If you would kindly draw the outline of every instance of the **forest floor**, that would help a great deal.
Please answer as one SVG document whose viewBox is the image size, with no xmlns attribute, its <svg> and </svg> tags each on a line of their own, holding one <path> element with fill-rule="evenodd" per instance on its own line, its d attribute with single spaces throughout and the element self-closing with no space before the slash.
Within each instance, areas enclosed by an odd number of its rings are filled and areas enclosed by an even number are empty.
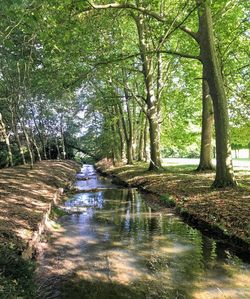
<svg viewBox="0 0 250 299">
<path fill-rule="evenodd" d="M 233 189 L 228 188 L 217 190 L 210 188 L 216 174 L 212 171 L 203 173 L 195 172 L 195 165 L 173 165 L 169 163 L 165 166 L 163 170 L 157 172 L 151 171 L 147 171 L 148 165 L 145 163 L 137 163 L 133 165 L 123 165 L 114 167 L 109 161 L 103 160 L 96 165 L 101 172 L 114 177 L 132 187 L 136 187 L 149 193 L 156 194 L 158 199 L 153 200 L 156 206 L 163 206 L 175 204 L 177 212 L 187 219 L 188 221 L 204 228 L 209 231 L 234 242 L 238 247 L 244 246 L 244 250 L 250 250 L 250 173 L 249 169 L 235 169 L 235 175 L 238 182 L 238 187 Z"/>
<path fill-rule="evenodd" d="M 7 243 L 17 247 L 21 251 L 23 250 L 34 233 L 38 230 L 45 213 L 47 212 L 58 188 L 65 188 L 75 176 L 76 170 L 80 168 L 77 163 L 70 161 L 43 161 L 35 164 L 32 170 L 28 165 L 2 169 L 0 171 L 0 244 Z"/>
</svg>

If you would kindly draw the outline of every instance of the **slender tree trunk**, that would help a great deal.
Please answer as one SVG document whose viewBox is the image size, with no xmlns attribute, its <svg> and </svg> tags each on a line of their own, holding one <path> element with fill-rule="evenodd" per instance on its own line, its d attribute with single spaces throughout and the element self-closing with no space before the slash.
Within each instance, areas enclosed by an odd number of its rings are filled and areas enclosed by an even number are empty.
<svg viewBox="0 0 250 299">
<path fill-rule="evenodd" d="M 117 162 L 120 161 L 120 153 L 117 141 L 117 137 L 119 136 L 118 129 L 114 124 L 111 124 L 111 130 L 113 138 L 112 139 L 112 159 L 114 163 L 115 166 Z M 114 112 L 115 111 L 112 111 L 112 115 Z"/>
<path fill-rule="evenodd" d="M 122 127 L 120 118 L 119 117 L 118 124 L 118 132 L 120 140 L 120 157 L 122 162 L 124 162 L 126 159 L 126 154 L 125 150 L 126 152 L 125 141 L 124 134 L 121 127 Z"/>
<path fill-rule="evenodd" d="M 214 118 L 213 111 L 213 106 L 211 96 L 210 96 L 208 84 L 205 78 L 205 75 L 203 70 L 202 91 L 202 126 L 201 139 L 200 162 L 197 171 L 204 171 L 211 170 L 213 169 L 212 160 L 212 139 L 213 119 Z"/>
<path fill-rule="evenodd" d="M 139 135 L 138 153 L 138 161 L 143 161 L 144 159 L 143 155 L 144 147 L 144 132 L 145 122 L 145 118 L 142 112 L 141 114 L 141 119 Z"/>
<path fill-rule="evenodd" d="M 30 167 L 32 170 L 34 163 L 34 158 L 31 146 L 30 139 L 28 135 L 27 131 L 23 122 L 21 121 L 20 120 L 21 125 L 26 141 L 27 146 L 30 159 Z"/>
<path fill-rule="evenodd" d="M 66 151 L 64 138 L 63 125 L 62 121 L 62 117 L 61 116 L 60 127 L 61 139 L 62 151 L 62 155 L 64 161 L 66 158 Z"/>
<path fill-rule="evenodd" d="M 131 131 L 130 132 L 131 128 L 127 129 L 126 122 L 124 116 L 124 115 L 121 104 L 120 102 L 118 106 L 119 107 L 119 111 L 121 118 L 121 120 L 123 128 L 126 144 L 126 153 L 127 163 L 128 165 L 133 164 L 133 160 L 132 143 L 132 136 L 130 135 Z"/>
<path fill-rule="evenodd" d="M 127 149 L 127 160 L 128 158 L 127 164 L 133 164 L 133 130 L 132 117 L 129 102 L 129 97 L 128 92 L 126 88 L 125 86 L 124 93 L 125 91 L 126 105 L 128 121 L 128 132 Z"/>
<path fill-rule="evenodd" d="M 43 153 L 44 159 L 47 160 L 46 144 L 47 142 L 46 141 L 46 137 L 44 137 L 44 133 L 41 139 L 44 141 L 42 141 Z M 50 158 L 51 160 L 51 155 Z M 50 156 L 50 153 L 49 154 Z"/>
<path fill-rule="evenodd" d="M 146 117 L 145 121 L 144 132 L 144 140 L 143 144 L 144 142 L 143 155 L 144 159 L 147 163 L 148 160 L 147 147 L 147 141 L 148 137 L 147 139 L 148 131 L 148 121 Z"/>
<path fill-rule="evenodd" d="M 9 137 L 6 131 L 6 128 L 2 118 L 2 114 L 0 112 L 0 133 L 2 134 L 5 141 L 7 147 L 8 159 L 8 166 L 14 167 L 13 166 L 13 157 L 11 148 L 10 143 Z"/>
<path fill-rule="evenodd" d="M 59 139 L 55 138 L 55 142 L 57 151 L 57 160 L 60 160 L 61 158 L 60 150 L 58 140 Z"/>
<path fill-rule="evenodd" d="M 229 133 L 228 106 L 224 88 L 223 78 L 216 51 L 213 30 L 211 10 L 211 0 L 197 0 L 199 16 L 199 40 L 201 51 L 201 57 L 203 64 L 205 75 L 208 82 L 210 92 L 213 102 L 215 126 L 216 144 L 216 176 L 212 187 L 218 187 L 235 186 L 236 184 L 234 177 L 231 154 L 231 149 Z"/>
<path fill-rule="evenodd" d="M 137 120 L 137 114 L 135 102 L 133 101 L 132 105 L 133 109 L 132 110 L 132 121 L 131 119 L 132 125 L 132 150 L 133 160 L 136 160 L 137 153 L 136 151 L 138 139 L 138 134 L 137 134 L 139 127 L 138 129 Z"/>
<path fill-rule="evenodd" d="M 51 161 L 51 139 L 49 138 L 47 143 L 48 145 L 48 157 Z M 47 158 L 47 153 L 46 155 L 46 160 Z M 45 151 L 46 153 L 46 148 Z"/>
<path fill-rule="evenodd" d="M 153 58 L 147 54 L 149 46 L 147 42 L 148 42 L 144 20 L 142 14 L 138 17 L 134 17 L 136 24 L 138 33 L 139 41 L 139 46 L 141 58 L 143 65 L 143 72 L 145 85 L 147 94 L 146 98 L 147 108 L 147 114 L 149 126 L 150 152 L 150 161 L 149 170 L 157 170 L 161 168 L 160 147 L 160 137 L 159 108 L 157 98 L 155 94 L 154 87 L 154 81 L 153 77 L 154 73 Z"/>
<path fill-rule="evenodd" d="M 47 160 L 46 147 L 46 141 L 44 137 L 42 132 L 40 130 L 36 120 L 35 114 L 32 108 L 31 110 L 33 118 L 33 121 L 38 134 L 40 140 L 42 145 L 44 159 Z"/>
<path fill-rule="evenodd" d="M 125 139 L 124 135 L 122 122 L 120 112 L 119 114 L 119 109 L 117 105 L 115 105 L 114 109 L 114 113 L 119 116 L 117 123 L 118 133 L 120 141 L 120 158 L 123 163 L 126 159 L 126 154 Z"/>
<path fill-rule="evenodd" d="M 35 138 L 31 132 L 31 140 L 33 144 L 36 151 L 39 162 L 42 161 L 39 148 L 35 139 Z"/>
<path fill-rule="evenodd" d="M 26 162 L 25 157 L 21 142 L 19 137 L 17 125 L 16 116 L 14 116 L 14 113 L 12 109 L 11 113 L 12 117 L 12 124 L 13 130 L 18 146 L 21 158 L 22 158 L 22 162 L 25 166 Z"/>
</svg>

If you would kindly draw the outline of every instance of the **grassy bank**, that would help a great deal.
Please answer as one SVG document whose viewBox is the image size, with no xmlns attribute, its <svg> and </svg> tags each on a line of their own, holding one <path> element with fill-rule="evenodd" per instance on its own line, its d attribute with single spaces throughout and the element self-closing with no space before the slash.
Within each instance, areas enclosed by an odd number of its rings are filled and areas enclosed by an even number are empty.
<svg viewBox="0 0 250 299">
<path fill-rule="evenodd" d="M 161 171 L 157 172 L 147 171 L 148 164 L 144 163 L 137 163 L 133 165 L 123 165 L 115 167 L 106 160 L 100 162 L 96 165 L 99 170 L 116 178 L 117 182 L 124 182 L 130 186 L 137 187 L 147 192 L 158 195 L 157 204 L 162 207 L 176 207 L 176 211 L 184 217 L 190 222 L 202 227 L 207 232 L 211 231 L 214 234 L 223 239 L 227 239 L 227 242 L 231 242 L 245 250 L 250 250 L 250 226 L 249 222 L 250 216 L 249 186 L 250 178 L 250 172 L 245 170 L 237 170 L 235 174 L 239 184 L 239 188 L 231 189 L 215 190 L 210 187 L 214 178 L 214 172 L 198 173 L 194 171 L 195 169 L 194 165 L 168 165 Z"/>
<path fill-rule="evenodd" d="M 58 188 L 67 188 L 75 177 L 75 173 L 79 169 L 79 165 L 71 161 L 44 161 L 34 165 L 32 171 L 28 165 L 4 169 L 0 169 L 0 298 L 34 298 L 35 294 L 34 271 L 35 266 L 31 259 L 24 258 L 23 254 L 32 243 L 31 254 L 34 254 L 35 247 L 35 243 L 39 241 L 39 236 L 42 232 L 45 225 L 45 216 L 50 212 L 51 206 L 57 192 Z"/>
</svg>

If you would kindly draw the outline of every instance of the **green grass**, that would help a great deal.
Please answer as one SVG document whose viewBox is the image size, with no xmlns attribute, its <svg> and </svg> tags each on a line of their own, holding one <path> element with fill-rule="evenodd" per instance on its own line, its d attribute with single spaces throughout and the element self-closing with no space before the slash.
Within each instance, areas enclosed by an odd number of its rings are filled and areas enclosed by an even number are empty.
<svg viewBox="0 0 250 299">
<path fill-rule="evenodd" d="M 189 173 L 196 170 L 197 166 L 198 165 L 191 164 L 189 165 L 176 165 L 170 166 L 172 165 L 164 166 L 165 172 L 170 173 Z"/>
<path fill-rule="evenodd" d="M 0 245 L 0 298 L 7 299 L 21 298 L 25 298 L 30 299 L 35 298 L 35 290 L 34 273 L 35 267 L 34 262 L 25 260 L 22 258 L 18 250 L 14 245 L 11 244 L 5 245 Z"/>
<path fill-rule="evenodd" d="M 177 206 L 176 205 L 176 202 L 174 198 L 172 196 L 167 193 L 166 193 L 162 195 L 161 194 L 160 199 L 163 203 L 164 202 L 165 205 L 170 208 L 173 207 Z"/>
</svg>

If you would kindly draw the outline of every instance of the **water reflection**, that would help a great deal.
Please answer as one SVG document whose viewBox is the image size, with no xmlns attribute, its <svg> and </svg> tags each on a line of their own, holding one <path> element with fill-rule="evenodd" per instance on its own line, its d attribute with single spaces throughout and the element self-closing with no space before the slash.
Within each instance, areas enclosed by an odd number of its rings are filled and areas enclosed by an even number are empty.
<svg viewBox="0 0 250 299">
<path fill-rule="evenodd" d="M 81 170 L 81 172 L 77 174 L 76 179 L 77 179 L 75 185 L 78 190 L 86 191 L 88 190 L 99 189 L 106 188 L 104 189 L 111 188 L 117 188 L 117 186 L 113 184 L 109 180 L 102 176 L 99 176 L 96 172 L 93 166 L 94 165 L 84 165 L 84 166 Z"/>
<path fill-rule="evenodd" d="M 218 247 L 216 242 L 202 235 L 198 230 L 191 228 L 174 215 L 167 216 L 154 212 L 148 207 L 140 194 L 134 189 L 112 189 L 98 192 L 75 194 L 65 204 L 69 209 L 79 207 L 87 209 L 81 213 L 64 216 L 60 219 L 61 228 L 54 233 L 51 246 L 44 258 L 40 267 L 40 271 L 47 271 L 47 278 L 50 283 L 44 283 L 40 298 L 168 298 L 250 298 L 249 281 L 249 264 L 244 263 L 229 252 Z"/>
</svg>

